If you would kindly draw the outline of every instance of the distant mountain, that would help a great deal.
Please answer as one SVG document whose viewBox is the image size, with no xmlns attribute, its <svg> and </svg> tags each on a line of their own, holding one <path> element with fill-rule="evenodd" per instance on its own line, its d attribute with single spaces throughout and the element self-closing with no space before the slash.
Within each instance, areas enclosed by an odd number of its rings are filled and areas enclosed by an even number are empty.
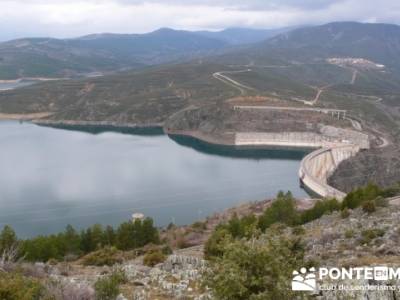
<svg viewBox="0 0 400 300">
<path fill-rule="evenodd" d="M 13 79 L 23 77 L 71 77 L 96 72 L 104 73 L 139 68 L 151 65 L 182 61 L 210 55 L 215 55 L 235 46 L 263 41 L 290 29 L 265 30 L 233 28 L 217 32 L 200 31 L 194 32 L 162 28 L 153 32 L 145 34 L 114 34 L 110 33 L 94 34 L 72 39 L 36 38 L 21 39 L 0 43 L 0 79 Z"/>
<path fill-rule="evenodd" d="M 237 28 L 229 28 L 222 31 L 213 32 L 209 31 L 200 31 L 196 33 L 211 38 L 213 38 L 224 41 L 232 45 L 237 45 L 250 44 L 260 42 L 268 39 L 278 35 L 279 34 L 290 31 L 292 28 L 267 29 L 259 29 Z"/>
<path fill-rule="evenodd" d="M 23 77 L 70 77 L 92 72 L 105 72 L 136 68 L 151 65 L 183 60 L 215 53 L 229 46 L 227 42 L 186 31 L 178 31 L 170 29 L 161 29 L 150 33 L 141 35 L 133 34 L 99 34 L 86 36 L 74 39 L 33 38 L 16 40 L 0 43 L 0 79 L 13 79 Z"/>
<path fill-rule="evenodd" d="M 396 68 L 400 67 L 400 26 L 387 24 L 368 24 L 352 22 L 337 22 L 320 26 L 297 29 L 274 37 L 254 47 L 253 52 L 255 54 L 271 57 L 279 57 L 289 60 L 312 61 L 333 57 L 343 57 L 364 58 L 387 66 Z"/>
<path fill-rule="evenodd" d="M 230 52 L 182 63 L 159 66 L 86 80 L 52 82 L 18 90 L 0 93 L 0 112 L 54 112 L 53 119 L 86 120 L 107 120 L 140 123 L 164 121 L 171 114 L 195 103 L 199 107 L 205 104 L 215 105 L 240 94 L 260 95 L 290 101 L 313 101 L 321 96 L 321 103 L 334 107 L 339 106 L 350 110 L 356 107 L 358 115 L 363 110 L 364 117 L 375 110 L 359 104 L 357 96 L 367 95 L 372 99 L 382 99 L 382 103 L 397 105 L 400 93 L 400 27 L 395 25 L 350 23 L 345 22 L 297 29 L 253 45 L 242 46 L 233 49 L 224 42 L 206 37 L 199 38 L 197 34 L 163 29 L 144 36 L 116 35 L 109 34 L 93 35 L 71 40 L 59 41 L 36 40 L 36 43 L 69 45 L 53 52 L 71 60 L 77 56 L 62 54 L 63 49 L 85 49 L 84 54 L 93 60 L 95 52 L 107 58 L 100 61 L 114 60 L 118 63 L 139 57 L 136 63 L 162 62 L 155 57 L 171 57 L 177 53 L 180 46 L 187 50 L 179 57 L 187 57 L 187 53 L 198 55 L 197 48 L 205 49 L 202 53 L 213 53 L 229 48 Z M 225 72 L 226 76 L 233 80 L 227 82 L 214 76 Z M 237 82 L 249 88 L 244 91 L 232 82 Z M 369 60 L 359 67 L 357 61 Z M 354 100 L 344 100 L 343 94 Z M 375 64 L 384 64 L 384 69 Z M 327 58 L 338 58 L 328 62 Z"/>
</svg>

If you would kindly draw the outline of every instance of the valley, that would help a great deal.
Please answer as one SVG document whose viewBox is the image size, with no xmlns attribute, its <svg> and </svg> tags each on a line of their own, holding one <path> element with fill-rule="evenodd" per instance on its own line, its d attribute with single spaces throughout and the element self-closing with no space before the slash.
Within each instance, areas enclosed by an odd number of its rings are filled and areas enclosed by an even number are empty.
<svg viewBox="0 0 400 300">
<path fill-rule="evenodd" d="M 299 299 L 399 299 L 399 292 L 381 291 L 366 293 L 317 289 L 299 294 L 293 288 L 294 275 L 319 267 L 397 266 L 399 262 L 400 217 L 400 26 L 376 23 L 335 22 L 327 24 L 269 29 L 234 28 L 216 31 L 189 31 L 164 28 L 145 34 L 122 34 L 102 33 L 67 39 L 45 38 L 25 38 L 0 43 L 0 208 L 0 294 L 6 290 L 8 299 L 73 300 L 103 300 L 192 299 L 196 300 Z M 371 286 L 375 281 L 356 279 L 346 283 Z M 377 282 L 383 286 L 400 285 L 398 279 Z M 331 284 L 329 280 L 319 280 L 319 284 Z"/>
</svg>

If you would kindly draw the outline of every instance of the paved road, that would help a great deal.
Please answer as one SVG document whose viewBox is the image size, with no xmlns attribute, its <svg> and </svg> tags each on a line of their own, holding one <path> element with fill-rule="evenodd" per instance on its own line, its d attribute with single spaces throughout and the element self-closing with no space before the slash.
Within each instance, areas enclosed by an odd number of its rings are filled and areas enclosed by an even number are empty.
<svg viewBox="0 0 400 300">
<path fill-rule="evenodd" d="M 234 109 L 245 109 L 274 110 L 281 110 L 302 111 L 310 111 L 326 113 L 332 113 L 336 114 L 338 113 L 342 114 L 346 114 L 346 110 L 335 109 L 331 109 L 314 107 L 315 108 L 304 107 L 276 106 L 264 106 L 240 105 L 236 105 L 235 104 Z"/>
<path fill-rule="evenodd" d="M 213 77 L 223 82 L 224 83 L 229 85 L 239 90 L 241 94 L 242 95 L 246 94 L 247 91 L 251 90 L 255 90 L 255 89 L 251 87 L 241 83 L 231 78 L 224 74 L 234 74 L 247 72 L 251 72 L 253 70 L 249 69 L 245 69 L 247 70 L 231 71 L 223 71 L 217 72 L 213 74 Z"/>
</svg>

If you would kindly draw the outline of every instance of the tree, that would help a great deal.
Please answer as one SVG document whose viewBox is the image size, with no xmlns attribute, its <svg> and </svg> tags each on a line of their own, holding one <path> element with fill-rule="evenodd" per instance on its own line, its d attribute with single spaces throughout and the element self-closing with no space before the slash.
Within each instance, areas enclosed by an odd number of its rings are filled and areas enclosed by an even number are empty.
<svg viewBox="0 0 400 300">
<path fill-rule="evenodd" d="M 73 225 L 67 225 L 67 226 L 63 235 L 61 238 L 64 240 L 65 246 L 65 253 L 68 254 L 78 254 L 80 251 L 80 246 L 81 240 L 79 235 L 76 231 L 72 226 Z"/>
<path fill-rule="evenodd" d="M 117 247 L 122 250 L 128 250 L 132 249 L 136 246 L 135 245 L 133 237 L 134 229 L 134 224 L 131 222 L 125 222 L 121 224 L 120 225 L 117 230 Z"/>
<path fill-rule="evenodd" d="M 304 255 L 304 250 L 302 244 L 299 239 L 291 240 L 275 234 L 271 232 L 270 236 L 266 241 L 256 240 L 240 240 L 226 244 L 223 256 L 214 260 L 211 264 L 210 271 L 206 274 L 204 284 L 211 288 L 216 299 L 225 300 L 235 300 L 248 299 L 252 300 L 261 299 L 265 300 L 274 299 L 290 300 L 296 298 L 290 287 L 292 272 L 305 264 L 303 259 Z"/>
<path fill-rule="evenodd" d="M 92 246 L 93 250 L 96 250 L 101 249 L 104 244 L 104 237 L 103 228 L 101 224 L 96 224 L 91 227 L 92 235 Z"/>
<path fill-rule="evenodd" d="M 0 234 L 0 255 L 6 250 L 11 249 L 9 248 L 15 247 L 18 241 L 17 236 L 14 230 L 10 226 L 6 225 Z"/>
<path fill-rule="evenodd" d="M 261 230 L 265 231 L 265 229 L 275 223 L 279 222 L 283 223 L 287 225 L 293 225 L 297 223 L 298 219 L 298 214 L 296 210 L 296 206 L 292 194 L 288 191 L 285 195 L 283 192 L 279 192 L 276 200 L 272 203 L 270 207 L 266 209 L 264 213 L 259 219 L 259 223 L 258 225 Z"/>
<path fill-rule="evenodd" d="M 115 245 L 116 241 L 116 234 L 113 227 L 111 226 L 107 226 L 104 232 L 104 237 L 103 239 L 106 245 L 111 246 Z"/>
<path fill-rule="evenodd" d="M 211 259 L 215 257 L 222 257 L 227 244 L 228 244 L 233 241 L 233 238 L 230 232 L 224 227 L 222 226 L 218 226 L 214 231 L 210 237 L 207 241 L 204 247 L 204 254 L 206 259 Z"/>
</svg>

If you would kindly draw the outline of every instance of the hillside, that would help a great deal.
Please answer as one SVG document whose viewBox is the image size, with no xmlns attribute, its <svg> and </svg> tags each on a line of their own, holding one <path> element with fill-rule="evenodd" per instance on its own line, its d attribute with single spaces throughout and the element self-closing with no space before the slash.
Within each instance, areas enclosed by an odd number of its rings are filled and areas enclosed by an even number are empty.
<svg viewBox="0 0 400 300">
<path fill-rule="evenodd" d="M 221 40 L 232 45 L 236 45 L 251 44 L 261 42 L 285 32 L 292 30 L 292 28 L 266 29 L 259 29 L 237 28 L 230 28 L 220 31 L 213 32 L 209 31 L 199 31 L 195 33 L 208 37 L 216 39 Z"/>
<path fill-rule="evenodd" d="M 267 295 L 279 295 L 279 299 L 315 299 L 315 293 L 301 293 L 291 290 L 292 272 L 304 266 L 319 268 L 340 268 L 384 266 L 396 268 L 399 262 L 400 228 L 398 224 L 400 209 L 398 197 L 387 198 L 377 197 L 375 187 L 369 186 L 364 189 L 358 205 L 349 210 L 350 201 L 341 204 L 332 199 L 315 203 L 293 199 L 289 193 L 279 193 L 276 199 L 250 203 L 214 215 L 190 225 L 180 227 L 173 225 L 157 230 L 152 225 L 151 219 L 124 223 L 117 229 L 95 225 L 79 233 L 71 226 L 56 236 L 42 236 L 26 240 L 18 240 L 11 227 L 4 227 L 0 237 L 8 237 L 6 245 L 20 245 L 20 251 L 30 250 L 21 264 L 15 253 L 0 263 L 0 290 L 16 296 L 22 291 L 28 295 L 37 295 L 40 289 L 43 299 L 97 299 L 100 293 L 111 295 L 108 299 L 126 299 L 250 299 L 254 298 L 269 299 Z M 318 279 L 318 299 L 324 300 L 343 299 L 365 299 L 363 290 L 347 289 L 323 290 L 323 284 L 343 284 L 348 286 L 375 285 L 398 285 L 400 280 L 370 280 L 362 278 L 349 280 Z M 383 290 L 369 290 L 368 299 L 392 300 L 398 299 L 399 291 Z M 140 232 L 150 230 L 155 240 L 142 242 Z M 392 195 L 399 192 L 399 186 L 391 190 Z M 80 244 L 91 246 L 82 252 Z M 373 209 L 367 207 L 364 203 L 373 203 Z M 132 231 L 137 234 L 129 235 Z"/>
<path fill-rule="evenodd" d="M 38 38 L 22 39 L 0 43 L 0 79 L 14 79 L 22 77 L 70 77 L 86 75 L 93 72 L 107 72 L 142 67 L 146 65 L 151 65 L 192 58 L 198 56 L 209 54 L 227 47 L 227 43 L 216 39 L 206 37 L 189 32 L 166 29 L 161 29 L 152 33 L 140 35 L 129 35 L 107 34 L 92 35 L 74 39 L 64 39 Z"/>
<path fill-rule="evenodd" d="M 398 168 L 389 167 L 398 164 L 400 125 L 400 75 L 398 61 L 400 54 L 400 27 L 395 25 L 351 23 L 344 22 L 298 29 L 282 34 L 264 42 L 230 51 L 226 53 L 189 62 L 149 67 L 144 70 L 132 71 L 90 79 L 50 82 L 0 93 L 0 113 L 47 113 L 49 121 L 62 122 L 111 122 L 115 124 L 164 125 L 173 130 L 200 132 L 200 136 L 209 135 L 210 140 L 223 142 L 222 136 L 232 130 L 241 131 L 252 130 L 267 131 L 286 118 L 282 115 L 276 117 L 277 123 L 272 125 L 274 118 L 262 112 L 256 113 L 238 112 L 231 108 L 236 104 L 335 108 L 348 110 L 348 114 L 369 134 L 377 147 L 386 143 L 391 146 L 360 153 L 351 160 L 352 164 L 343 163 L 333 176 L 332 182 L 340 189 L 347 190 L 372 180 L 388 186 L 400 179 Z M 107 51 L 114 52 L 112 43 L 103 41 L 126 39 L 110 35 L 88 36 L 72 42 L 87 47 L 110 47 Z M 151 36 L 174 36 L 189 34 L 164 29 L 146 36 L 145 40 L 160 41 Z M 286 123 L 287 128 L 295 127 L 296 119 L 306 125 L 308 116 L 304 114 L 292 114 Z M 362 170 L 362 176 L 339 180 L 346 174 L 354 174 L 355 170 Z M 149 46 L 143 46 L 142 50 L 150 55 Z M 194 52 L 193 41 L 186 46 Z M 212 46 L 207 43 L 202 46 L 211 51 Z M 369 170 L 382 170 L 378 174 Z"/>
<path fill-rule="evenodd" d="M 14 79 L 22 77 L 69 77 L 90 75 L 90 73 L 104 73 L 108 72 L 142 68 L 146 66 L 177 61 L 189 60 L 198 57 L 216 54 L 233 46 L 260 42 L 290 29 L 262 30 L 235 28 L 214 32 L 204 31 L 194 32 L 163 28 L 146 34 L 114 34 L 110 33 L 94 34 L 71 39 L 37 38 L 26 38 L 0 43 L 0 79 Z"/>
</svg>

